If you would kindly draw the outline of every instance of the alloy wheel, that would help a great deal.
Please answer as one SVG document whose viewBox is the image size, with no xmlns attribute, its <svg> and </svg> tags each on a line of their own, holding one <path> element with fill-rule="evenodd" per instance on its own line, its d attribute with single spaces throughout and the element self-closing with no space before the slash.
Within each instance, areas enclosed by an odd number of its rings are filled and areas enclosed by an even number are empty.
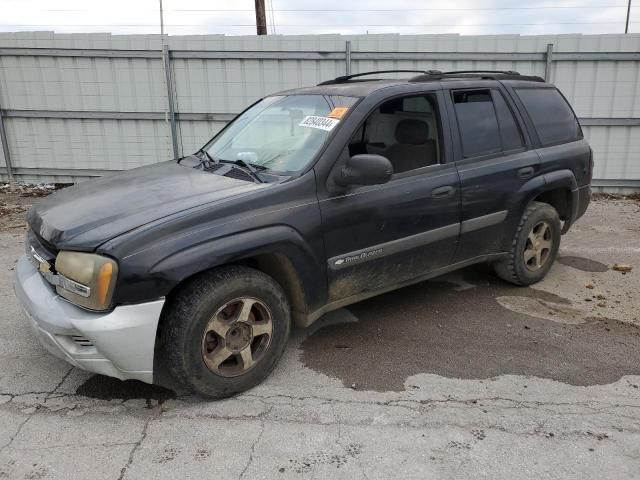
<svg viewBox="0 0 640 480">
<path fill-rule="evenodd" d="M 532 229 L 528 236 L 523 254 L 523 258 L 526 268 L 531 271 L 537 271 L 545 265 L 550 256 L 553 244 L 551 226 L 545 221 L 540 221 Z"/>
<path fill-rule="evenodd" d="M 247 297 L 240 297 L 227 303 L 217 310 L 208 323 L 203 335 L 202 348 L 203 361 L 212 372 L 224 377 L 234 377 L 244 374 L 259 362 L 267 350 L 271 342 L 273 327 L 272 315 L 267 306 L 258 299 Z"/>
</svg>

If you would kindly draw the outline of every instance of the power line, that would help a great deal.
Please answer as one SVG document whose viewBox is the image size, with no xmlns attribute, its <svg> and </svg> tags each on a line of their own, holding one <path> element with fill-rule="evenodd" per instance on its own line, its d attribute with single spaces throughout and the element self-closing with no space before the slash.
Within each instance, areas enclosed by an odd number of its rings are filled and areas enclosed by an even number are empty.
<svg viewBox="0 0 640 480">
<path fill-rule="evenodd" d="M 445 24 L 441 23 L 431 24 L 346 24 L 342 25 L 336 24 L 280 24 L 279 27 L 352 27 L 356 26 L 365 27 L 427 27 L 450 26 L 462 27 L 481 26 L 536 26 L 559 25 L 619 25 L 621 22 L 547 22 L 543 23 L 485 23 L 463 24 Z M 157 28 L 158 24 L 51 24 L 0 24 L 0 27 L 103 27 L 115 27 L 126 28 L 153 27 Z M 255 27 L 255 23 L 248 24 L 227 24 L 213 25 L 216 27 Z M 165 24 L 165 26 L 178 27 L 205 27 L 209 25 L 187 24 Z M 638 24 L 639 22 L 628 22 L 631 24 Z"/>
<path fill-rule="evenodd" d="M 422 11 L 426 12 L 433 11 L 489 11 L 512 10 L 529 10 L 552 9 L 598 9 L 621 8 L 627 9 L 628 4 L 622 5 L 602 5 L 588 6 L 584 5 L 564 6 L 538 6 L 508 7 L 450 8 L 443 8 L 439 7 L 425 8 L 389 9 L 272 9 L 277 12 L 360 12 L 364 13 L 373 12 L 409 12 Z M 255 12 L 251 9 L 164 9 L 168 12 L 218 12 L 222 13 L 245 12 Z M 40 11 L 53 12 L 86 12 L 97 11 L 94 9 L 39 9 Z M 148 11 L 143 9 L 138 11 Z"/>
<path fill-rule="evenodd" d="M 276 32 L 275 19 L 273 3 L 273 0 L 267 0 L 268 4 L 268 12 L 271 26 L 272 34 L 275 34 Z"/>
<path fill-rule="evenodd" d="M 432 11 L 490 11 L 513 10 L 529 10 L 552 9 L 594 9 L 627 8 L 627 5 L 609 5 L 607 6 L 554 6 L 532 7 L 491 7 L 469 8 L 442 8 L 438 7 L 426 8 L 386 9 L 274 9 L 278 12 L 360 12 L 364 13 L 375 12 L 406 12 L 423 11 L 427 12 Z M 173 9 L 169 11 L 180 12 L 221 12 L 225 13 L 236 12 L 251 12 L 251 10 L 237 9 Z"/>
</svg>

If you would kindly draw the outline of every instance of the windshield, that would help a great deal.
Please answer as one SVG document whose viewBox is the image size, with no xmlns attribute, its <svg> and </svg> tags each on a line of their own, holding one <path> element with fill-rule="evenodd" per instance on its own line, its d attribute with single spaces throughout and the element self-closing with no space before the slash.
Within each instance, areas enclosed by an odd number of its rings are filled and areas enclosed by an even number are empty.
<svg viewBox="0 0 640 480">
<path fill-rule="evenodd" d="M 279 173 L 290 174 L 301 170 L 310 162 L 326 141 L 332 129 L 336 127 L 346 112 L 356 101 L 355 97 L 313 95 L 269 96 L 250 108 L 237 118 L 219 135 L 212 140 L 204 149 L 212 159 L 235 162 L 240 160 L 247 164 Z"/>
</svg>

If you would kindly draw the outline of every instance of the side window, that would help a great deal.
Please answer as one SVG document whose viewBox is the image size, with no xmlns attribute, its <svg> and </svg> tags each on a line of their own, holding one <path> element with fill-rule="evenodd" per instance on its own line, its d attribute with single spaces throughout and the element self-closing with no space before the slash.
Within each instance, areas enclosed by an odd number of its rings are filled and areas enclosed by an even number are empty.
<svg viewBox="0 0 640 480">
<path fill-rule="evenodd" d="M 493 94 L 494 104 L 497 115 L 502 143 L 502 150 L 507 151 L 522 148 L 524 145 L 521 132 L 514 118 L 511 110 L 505 100 L 501 92 L 493 89 Z"/>
<path fill-rule="evenodd" d="M 573 141 L 582 138 L 582 132 L 573 112 L 567 102 L 555 88 L 515 88 L 516 93 L 524 105 L 540 139 L 542 145 L 549 145 Z"/>
<path fill-rule="evenodd" d="M 390 160 L 396 174 L 405 172 L 440 163 L 441 130 L 436 98 L 434 94 L 427 94 L 396 98 L 383 103 L 370 114 L 360 128 L 356 131 L 349 144 L 349 155 L 366 153 L 382 155 Z"/>
<path fill-rule="evenodd" d="M 452 91 L 452 97 L 461 139 L 463 154 L 464 158 L 497 152 L 501 151 L 501 142 L 497 117 L 490 90 L 478 90 Z"/>
</svg>

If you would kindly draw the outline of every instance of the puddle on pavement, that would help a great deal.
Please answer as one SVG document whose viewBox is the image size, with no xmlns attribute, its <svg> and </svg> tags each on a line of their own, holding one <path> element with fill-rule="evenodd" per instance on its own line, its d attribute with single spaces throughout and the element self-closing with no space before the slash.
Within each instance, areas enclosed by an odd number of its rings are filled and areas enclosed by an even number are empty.
<svg viewBox="0 0 640 480">
<path fill-rule="evenodd" d="M 529 315 L 559 323 L 570 324 L 581 324 L 586 322 L 588 318 L 583 310 L 565 304 L 547 301 L 540 298 L 521 296 L 500 296 L 495 299 L 501 306 L 514 312 Z"/>
<path fill-rule="evenodd" d="M 176 398 L 176 393 L 172 390 L 159 386 L 149 384 L 135 380 L 129 380 L 123 381 L 115 378 L 99 375 L 94 375 L 77 388 L 76 394 L 96 399 L 105 400 L 122 400 L 143 399 L 147 400 L 147 404 L 150 408 L 150 401 L 155 400 L 161 404 L 170 399 Z"/>
<path fill-rule="evenodd" d="M 319 329 L 304 340 L 301 345 L 303 364 L 311 369 L 341 380 L 346 387 L 355 384 L 358 390 L 403 390 L 405 379 L 417 373 L 431 373 L 451 378 L 470 379 L 485 379 L 508 374 L 542 377 L 580 386 L 613 383 L 625 375 L 640 375 L 640 327 L 603 317 L 581 316 L 566 298 L 527 287 L 515 287 L 500 281 L 487 268 L 475 267 L 457 274 L 475 288 L 459 289 L 458 281 L 451 284 L 446 278 L 418 284 L 347 307 L 358 318 L 357 322 L 332 325 Z M 515 310 L 507 309 L 498 302 L 499 297 Z"/>
<path fill-rule="evenodd" d="M 556 260 L 557 262 L 562 264 L 582 271 L 589 272 L 604 272 L 610 269 L 609 268 L 608 265 L 602 263 L 591 259 L 582 257 L 574 256 L 558 256 Z"/>
</svg>

